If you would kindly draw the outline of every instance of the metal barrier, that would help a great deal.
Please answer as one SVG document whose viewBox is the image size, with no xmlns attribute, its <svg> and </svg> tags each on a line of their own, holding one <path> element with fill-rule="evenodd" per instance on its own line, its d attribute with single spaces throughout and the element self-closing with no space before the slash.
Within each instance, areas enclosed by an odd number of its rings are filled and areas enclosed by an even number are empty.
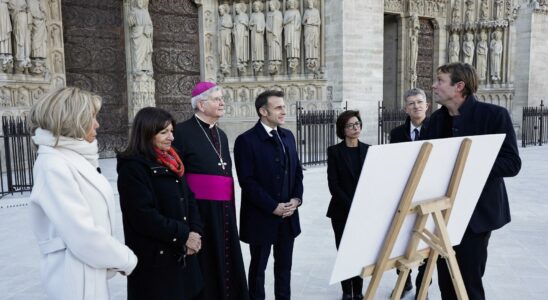
<svg viewBox="0 0 548 300">
<path fill-rule="evenodd" d="M 3 135 L 0 136 L 3 140 L 4 150 L 3 157 L 0 158 L 0 198 L 8 194 L 12 194 L 16 192 L 20 192 L 31 191 L 33 184 L 33 175 L 32 173 L 34 162 L 36 158 L 36 152 L 31 140 L 31 135 L 26 125 L 26 119 L 19 117 L 12 117 L 2 116 L 2 129 Z"/>
<path fill-rule="evenodd" d="M 337 142 L 336 132 L 336 121 L 339 111 L 335 110 L 324 110 L 306 111 L 300 106 L 300 102 L 297 102 L 297 112 L 296 116 L 297 130 L 297 150 L 302 164 L 306 166 L 325 164 L 327 161 L 327 148 Z"/>
<path fill-rule="evenodd" d="M 548 109 L 545 108 L 542 99 L 540 106 L 536 107 L 523 107 L 522 128 L 522 147 L 525 147 L 529 145 L 537 145 L 542 146 L 542 144 L 548 142 Z"/>
<path fill-rule="evenodd" d="M 387 108 L 383 106 L 381 100 L 378 103 L 378 145 L 382 144 L 389 143 L 390 139 L 390 133 L 392 129 L 400 125 L 404 124 L 407 117 L 407 114 L 401 109 L 397 109 Z"/>
</svg>

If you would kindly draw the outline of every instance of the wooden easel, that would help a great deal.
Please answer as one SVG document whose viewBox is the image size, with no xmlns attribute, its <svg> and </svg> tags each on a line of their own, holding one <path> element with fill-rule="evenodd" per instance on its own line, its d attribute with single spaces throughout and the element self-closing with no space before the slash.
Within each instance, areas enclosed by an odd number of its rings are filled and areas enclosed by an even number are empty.
<svg viewBox="0 0 548 300">
<path fill-rule="evenodd" d="M 427 142 L 423 143 L 408 180 L 376 264 L 364 267 L 361 274 L 362 277 L 373 276 L 364 296 L 365 300 L 373 300 L 383 273 L 396 267 L 400 269 L 400 272 L 391 300 L 399 300 L 407 277 L 411 268 L 418 266 L 428 256 L 428 261 L 418 296 L 418 300 L 425 300 L 435 264 L 439 256 L 446 258 L 456 294 L 459 300 L 468 300 L 468 298 L 463 281 L 449 237 L 447 225 L 453 205 L 459 186 L 472 141 L 466 137 L 462 142 L 453 170 L 446 194 L 442 197 L 411 203 L 431 152 L 433 145 Z M 390 256 L 405 219 L 410 214 L 418 214 L 415 224 L 413 233 L 404 255 L 391 260 Z M 425 226 L 430 215 L 432 215 L 435 225 L 435 233 L 430 232 Z M 417 252 L 420 240 L 426 242 L 431 248 Z"/>
</svg>

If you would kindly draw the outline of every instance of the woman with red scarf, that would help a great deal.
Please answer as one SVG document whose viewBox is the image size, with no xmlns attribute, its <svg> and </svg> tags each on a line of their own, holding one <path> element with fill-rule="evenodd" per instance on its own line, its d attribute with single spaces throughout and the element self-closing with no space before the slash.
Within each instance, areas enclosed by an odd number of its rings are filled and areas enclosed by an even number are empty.
<svg viewBox="0 0 548 300">
<path fill-rule="evenodd" d="M 152 107 L 147 107 L 139 111 L 134 120 L 127 148 L 117 156 L 118 188 L 123 219 L 126 244 L 134 251 L 139 260 L 137 267 L 128 278 L 127 292 L 128 299 L 174 299 L 181 300 L 192 299 L 203 287 L 202 277 L 195 254 L 200 251 L 201 243 L 202 226 L 194 196 L 187 185 L 184 174 L 184 166 L 175 150 L 171 146 L 175 124 L 175 120 L 167 111 Z"/>
</svg>

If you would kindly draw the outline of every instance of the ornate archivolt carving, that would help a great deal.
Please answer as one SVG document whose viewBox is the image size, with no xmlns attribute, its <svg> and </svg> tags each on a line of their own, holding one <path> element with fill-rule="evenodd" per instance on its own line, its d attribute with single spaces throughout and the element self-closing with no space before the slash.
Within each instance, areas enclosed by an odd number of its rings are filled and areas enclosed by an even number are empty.
<svg viewBox="0 0 548 300">
<path fill-rule="evenodd" d="M 446 14 L 447 0 L 409 0 L 409 12 L 414 13 L 420 16 L 437 17 L 445 17 Z M 401 5 L 396 4 L 392 4 L 397 7 Z M 386 0 L 385 5 L 386 7 Z"/>
<path fill-rule="evenodd" d="M 403 5 L 402 0 L 385 0 L 384 3 L 384 10 L 388 12 L 402 12 L 403 10 Z"/>
</svg>

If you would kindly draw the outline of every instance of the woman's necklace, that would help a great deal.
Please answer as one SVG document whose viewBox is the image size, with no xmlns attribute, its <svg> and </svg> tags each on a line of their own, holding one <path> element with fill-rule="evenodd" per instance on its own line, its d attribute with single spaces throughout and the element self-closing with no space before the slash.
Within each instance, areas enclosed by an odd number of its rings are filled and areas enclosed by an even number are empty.
<svg viewBox="0 0 548 300">
<path fill-rule="evenodd" d="M 224 171 L 227 164 L 223 159 L 222 156 L 222 144 L 220 140 L 219 143 L 220 151 L 217 151 L 216 147 L 214 145 L 206 132 L 203 127 L 198 120 L 198 119 L 195 115 L 195 119 L 198 125 L 201 129 L 207 139 L 215 152 L 219 159 L 218 167 L 219 165 Z M 217 133 L 217 137 L 220 139 L 218 128 L 215 126 L 216 131 Z"/>
</svg>

